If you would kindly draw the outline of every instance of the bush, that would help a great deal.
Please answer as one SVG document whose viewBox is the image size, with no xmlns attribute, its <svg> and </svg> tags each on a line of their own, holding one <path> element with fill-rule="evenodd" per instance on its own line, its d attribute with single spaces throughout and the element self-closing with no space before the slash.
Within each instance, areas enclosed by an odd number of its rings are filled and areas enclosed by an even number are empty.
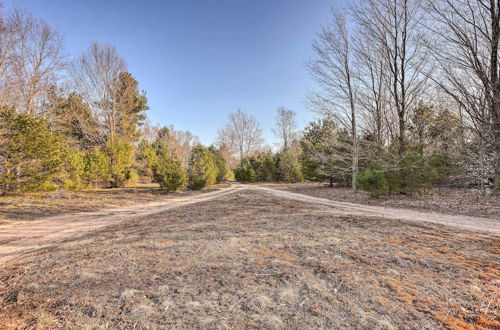
<svg viewBox="0 0 500 330">
<path fill-rule="evenodd" d="M 125 179 L 124 186 L 129 187 L 133 186 L 138 182 L 139 178 L 139 176 L 137 170 L 134 168 L 128 168 L 125 173 Z"/>
<path fill-rule="evenodd" d="M 357 176 L 356 181 L 358 186 L 369 193 L 371 197 L 378 197 L 382 195 L 387 195 L 389 192 L 389 186 L 386 178 L 383 172 L 380 167 L 375 163 L 371 163 L 367 169 Z"/>
<path fill-rule="evenodd" d="M 52 181 L 59 174 L 63 163 L 63 149 L 61 138 L 50 131 L 46 120 L 15 113 L 9 110 L 4 110 L 0 115 L 0 156 L 0 193 L 4 193 L 12 191 L 27 191 L 53 189 Z"/>
<path fill-rule="evenodd" d="M 152 179 L 153 175 L 153 168 L 157 165 L 158 161 L 158 157 L 154 146 L 146 140 L 142 140 L 138 146 L 137 159 L 138 174 L 143 177 L 150 179 Z"/>
<path fill-rule="evenodd" d="M 255 182 L 257 179 L 257 174 L 254 168 L 250 159 L 251 158 L 244 158 L 237 167 L 234 172 L 235 178 L 237 181 L 244 182 Z"/>
<path fill-rule="evenodd" d="M 215 147 L 210 147 L 209 149 L 212 154 L 216 167 L 217 171 L 216 179 L 216 183 L 219 183 L 230 176 L 230 170 L 225 160 L 222 155 L 221 151 L 214 148 Z"/>
<path fill-rule="evenodd" d="M 65 189 L 76 190 L 84 188 L 87 185 L 84 178 L 86 173 L 86 156 L 85 152 L 73 149 L 69 149 L 66 153 L 65 166 L 65 176 L 63 180 L 63 185 Z"/>
<path fill-rule="evenodd" d="M 279 180 L 283 182 L 291 183 L 295 183 L 303 181 L 303 177 L 300 164 L 298 160 L 297 156 L 289 153 L 285 153 L 280 155 L 278 168 Z"/>
<path fill-rule="evenodd" d="M 103 152 L 97 148 L 86 152 L 85 155 L 85 175 L 83 176 L 84 180 L 86 186 L 90 186 L 95 188 L 99 186 L 107 185 L 110 179 L 111 179 L 110 174 L 108 159 L 107 155 Z"/>
<path fill-rule="evenodd" d="M 109 164 L 110 184 L 111 187 L 123 187 L 127 180 L 127 174 L 133 163 L 132 158 L 134 149 L 132 145 L 128 143 L 111 139 L 106 145 L 106 150 Z"/>
<path fill-rule="evenodd" d="M 154 179 L 159 183 L 161 188 L 165 189 L 169 192 L 174 191 L 185 188 L 187 184 L 187 177 L 184 169 L 180 161 L 169 155 L 166 144 L 159 144 L 157 147 L 157 164 L 153 168 Z"/>
<path fill-rule="evenodd" d="M 257 175 L 257 181 L 268 182 L 272 182 L 277 180 L 277 162 L 276 157 L 272 154 L 263 155 L 256 157 L 252 157 L 251 160 L 255 171 Z"/>
<path fill-rule="evenodd" d="M 205 146 L 199 145 L 194 147 L 189 163 L 187 173 L 188 171 L 188 185 L 190 189 L 201 189 L 208 186 L 215 184 L 217 179 L 217 168 L 212 154 Z"/>
</svg>

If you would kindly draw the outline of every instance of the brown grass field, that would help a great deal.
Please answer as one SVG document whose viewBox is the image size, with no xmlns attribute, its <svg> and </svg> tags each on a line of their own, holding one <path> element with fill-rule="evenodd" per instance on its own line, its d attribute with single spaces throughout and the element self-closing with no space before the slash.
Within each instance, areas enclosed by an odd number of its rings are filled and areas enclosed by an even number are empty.
<svg viewBox="0 0 500 330">
<path fill-rule="evenodd" d="M 242 328 L 290 329 L 321 328 L 404 329 L 410 328 L 429 329 L 441 328 L 462 329 L 500 329 L 500 236 L 428 224 L 421 224 L 371 217 L 339 216 L 329 207 L 284 199 L 258 191 L 244 189 L 216 199 L 174 209 L 140 219 L 117 223 L 24 255 L 0 267 L 0 323 L 6 328 L 140 328 Z"/>
</svg>

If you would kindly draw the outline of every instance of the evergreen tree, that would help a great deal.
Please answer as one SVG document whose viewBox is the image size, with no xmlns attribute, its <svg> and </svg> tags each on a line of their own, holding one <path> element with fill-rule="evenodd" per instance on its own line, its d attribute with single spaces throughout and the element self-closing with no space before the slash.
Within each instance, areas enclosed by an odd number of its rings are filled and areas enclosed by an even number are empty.
<svg viewBox="0 0 500 330">
<path fill-rule="evenodd" d="M 200 189 L 212 185 L 216 183 L 217 175 L 217 167 L 212 154 L 207 148 L 201 145 L 198 145 L 193 149 L 188 168 L 188 176 L 189 188 L 194 189 Z"/>
<path fill-rule="evenodd" d="M 0 111 L 0 193 L 4 193 L 12 191 L 26 191 L 50 188 L 52 180 L 56 178 L 57 174 L 60 172 L 63 161 L 63 148 L 60 136 L 55 135 L 50 131 L 46 120 L 32 117 L 27 115 L 17 114 L 10 110 Z"/>
<path fill-rule="evenodd" d="M 159 183 L 161 188 L 165 189 L 170 192 L 185 188 L 187 184 L 187 178 L 185 170 L 182 166 L 181 161 L 175 158 L 175 156 L 169 154 L 167 146 L 163 143 L 158 143 L 156 151 L 157 153 L 157 161 L 153 168 L 154 178 Z"/>
</svg>

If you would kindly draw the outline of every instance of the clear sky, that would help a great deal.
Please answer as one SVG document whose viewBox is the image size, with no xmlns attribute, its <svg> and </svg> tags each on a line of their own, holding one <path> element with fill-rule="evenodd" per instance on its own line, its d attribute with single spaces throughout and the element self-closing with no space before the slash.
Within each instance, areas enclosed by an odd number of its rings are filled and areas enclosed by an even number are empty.
<svg viewBox="0 0 500 330">
<path fill-rule="evenodd" d="M 174 125 L 177 129 L 189 130 L 200 137 L 202 143 L 209 144 L 215 139 L 218 127 L 223 125 L 232 111 L 241 108 L 254 115 L 261 123 L 267 140 L 273 141 L 272 127 L 274 123 L 276 107 L 283 106 L 293 109 L 298 113 L 298 125 L 303 126 L 315 116 L 308 111 L 305 101 L 308 89 L 314 88 L 304 64 L 311 57 L 311 43 L 320 27 L 328 22 L 331 8 L 343 5 L 346 0 L 178 0 L 174 1 L 74 0 L 3 0 L 7 9 L 14 3 L 58 28 L 64 34 L 67 55 L 76 56 L 87 48 L 92 40 L 115 45 L 129 65 L 129 70 L 138 80 L 142 89 L 147 92 L 150 107 L 149 116 L 152 122 L 164 125 Z"/>
</svg>

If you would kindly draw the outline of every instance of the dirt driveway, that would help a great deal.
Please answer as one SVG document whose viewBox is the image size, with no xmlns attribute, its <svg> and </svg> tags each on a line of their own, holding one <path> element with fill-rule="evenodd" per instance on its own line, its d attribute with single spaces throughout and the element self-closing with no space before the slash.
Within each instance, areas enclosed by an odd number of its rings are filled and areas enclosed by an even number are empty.
<svg viewBox="0 0 500 330">
<path fill-rule="evenodd" d="M 500 220 L 457 215 L 449 215 L 396 208 L 373 206 L 344 202 L 338 202 L 326 199 L 269 188 L 257 185 L 248 185 L 234 184 L 227 188 L 200 195 L 189 196 L 176 199 L 96 212 L 51 217 L 28 222 L 20 221 L 0 226 L 0 265 L 1 265 L 25 252 L 34 250 L 68 238 L 72 238 L 98 228 L 122 221 L 140 218 L 159 213 L 174 208 L 215 199 L 243 190 L 258 190 L 283 199 L 293 200 L 321 205 L 330 210 L 333 215 L 349 215 L 382 218 L 415 222 L 425 222 L 455 227 L 457 228 L 495 234 L 500 234 Z"/>
<path fill-rule="evenodd" d="M 95 212 L 80 213 L 49 217 L 31 221 L 18 221 L 0 225 L 0 265 L 27 251 L 31 251 L 68 238 L 72 238 L 96 229 L 118 222 L 139 218 L 158 213 L 174 208 L 211 200 L 238 191 L 238 188 L 231 186 L 231 187 L 202 194 L 172 199 L 166 201 L 149 203 L 142 205 L 134 205 L 121 208 L 116 208 Z"/>
</svg>

